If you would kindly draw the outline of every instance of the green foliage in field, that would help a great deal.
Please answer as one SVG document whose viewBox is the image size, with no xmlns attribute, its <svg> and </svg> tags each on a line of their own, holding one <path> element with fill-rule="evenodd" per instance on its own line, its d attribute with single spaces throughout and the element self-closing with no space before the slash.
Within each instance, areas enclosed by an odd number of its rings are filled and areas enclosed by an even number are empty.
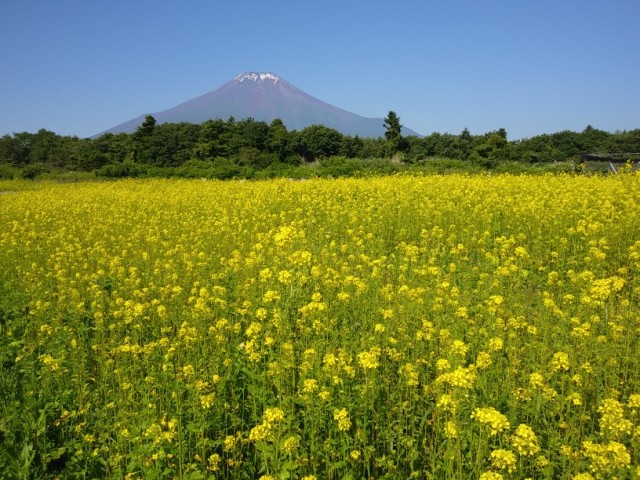
<svg viewBox="0 0 640 480">
<path fill-rule="evenodd" d="M 257 181 L 147 180 L 62 184 L 2 181 L 11 192 L 0 197 L 0 478 L 360 479 L 543 479 L 636 478 L 640 472 L 640 201 L 640 175 L 626 174 L 615 177 L 477 175 Z"/>
<path fill-rule="evenodd" d="M 312 166 L 338 158 L 366 164 L 361 168 L 354 168 L 354 172 L 384 173 L 379 165 L 365 165 L 372 159 L 386 159 L 386 170 L 398 171 L 405 170 L 420 171 L 435 158 L 460 162 L 458 172 L 504 169 L 505 164 L 519 163 L 521 167 L 535 170 L 541 166 L 568 164 L 589 153 L 628 154 L 623 160 L 640 161 L 640 130 L 610 133 L 588 127 L 582 132 L 566 131 L 509 142 L 505 128 L 474 136 L 466 128 L 459 134 L 441 134 L 436 132 L 424 137 L 402 137 L 399 116 L 390 111 L 385 121 L 385 138 L 362 138 L 349 136 L 322 125 L 312 125 L 300 131 L 290 131 L 277 119 L 269 124 L 251 119 L 210 120 L 203 123 L 157 124 L 150 114 L 133 134 L 106 134 L 94 139 L 60 136 L 43 128 L 35 134 L 24 132 L 0 137 L 0 178 L 46 178 L 57 172 L 93 172 L 104 178 L 168 177 L 209 178 L 267 178 L 275 176 L 308 176 L 301 173 L 291 175 L 297 167 L 310 168 L 310 176 L 324 176 L 326 168 L 317 173 Z M 349 175 L 351 170 L 340 167 L 340 176 Z"/>
</svg>

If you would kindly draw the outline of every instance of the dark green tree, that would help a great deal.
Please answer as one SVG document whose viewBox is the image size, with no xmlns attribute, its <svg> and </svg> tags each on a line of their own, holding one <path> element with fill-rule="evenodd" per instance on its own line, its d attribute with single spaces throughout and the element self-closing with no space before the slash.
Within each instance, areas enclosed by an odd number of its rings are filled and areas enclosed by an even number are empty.
<svg viewBox="0 0 640 480">
<path fill-rule="evenodd" d="M 135 139 L 138 140 L 144 138 L 150 137 L 154 133 L 156 125 L 156 119 L 151 115 L 146 115 L 145 119 L 141 125 L 139 125 L 134 135 Z"/>
<path fill-rule="evenodd" d="M 206 159 L 211 160 L 217 157 L 226 157 L 228 153 L 228 140 L 231 134 L 228 123 L 220 119 L 213 119 L 205 122 L 201 125 L 200 134 L 198 141 L 193 147 L 193 156 L 198 159 Z"/>
<path fill-rule="evenodd" d="M 12 135 L 11 136 L 7 134 L 0 138 L 0 163 L 5 163 L 20 166 L 28 163 L 29 159 L 29 154 L 33 135 L 25 132 Z"/>
<path fill-rule="evenodd" d="M 237 123 L 236 130 L 241 139 L 240 143 L 242 147 L 247 147 L 254 148 L 260 151 L 264 150 L 267 143 L 269 128 L 268 123 L 261 121 L 257 121 L 250 117 Z"/>
<path fill-rule="evenodd" d="M 355 158 L 359 156 L 362 150 L 363 146 L 363 142 L 361 138 L 357 135 L 354 137 L 348 136 L 344 136 L 342 140 L 341 145 L 339 152 L 339 155 L 349 158 Z"/>
<path fill-rule="evenodd" d="M 384 120 L 385 134 L 385 138 L 387 142 L 387 153 L 392 156 L 401 151 L 405 151 L 406 144 L 401 134 L 402 126 L 400 122 L 400 119 L 394 111 L 390 111 Z"/>
<path fill-rule="evenodd" d="M 138 126 L 137 130 L 133 134 L 134 145 L 133 154 L 133 159 L 135 162 L 146 163 L 152 163 L 153 156 L 151 141 L 156 128 L 156 119 L 151 115 L 146 115 L 145 119 L 142 124 Z"/>
<path fill-rule="evenodd" d="M 380 137 L 376 138 L 371 138 L 367 137 L 361 139 L 362 145 L 360 149 L 359 156 L 362 158 L 383 158 L 386 154 L 386 140 Z"/>
<path fill-rule="evenodd" d="M 341 147 L 343 136 L 340 132 L 322 125 L 312 125 L 303 129 L 300 133 L 300 137 L 299 152 L 306 161 L 312 161 L 316 159 L 327 158 L 338 154 Z"/>
<path fill-rule="evenodd" d="M 473 149 L 474 143 L 473 137 L 470 132 L 466 127 L 461 133 L 458 140 L 459 144 L 459 155 L 462 160 L 467 160 L 469 157 Z"/>
<path fill-rule="evenodd" d="M 288 161 L 292 161 L 289 135 L 286 127 L 281 119 L 275 119 L 270 123 L 266 143 L 266 148 L 269 153 L 274 153 L 278 156 L 278 161 L 284 163 Z"/>
<path fill-rule="evenodd" d="M 507 139 L 506 129 L 502 128 L 499 130 L 485 134 L 484 141 L 475 147 L 470 157 L 473 162 L 479 165 L 489 168 L 495 167 L 501 161 L 509 160 L 511 147 Z"/>
</svg>

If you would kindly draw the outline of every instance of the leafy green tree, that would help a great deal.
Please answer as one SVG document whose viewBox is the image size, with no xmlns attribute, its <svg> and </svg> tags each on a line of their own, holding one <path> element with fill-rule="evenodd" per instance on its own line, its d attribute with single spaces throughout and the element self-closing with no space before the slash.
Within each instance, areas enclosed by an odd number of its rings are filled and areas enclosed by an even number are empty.
<svg viewBox="0 0 640 480">
<path fill-rule="evenodd" d="M 365 138 L 361 139 L 362 143 L 362 146 L 358 155 L 362 158 L 372 159 L 373 158 L 381 158 L 385 157 L 386 153 L 386 140 L 380 137 L 376 138 Z"/>
<path fill-rule="evenodd" d="M 402 126 L 399 118 L 394 111 L 389 111 L 388 115 L 384 120 L 384 126 L 386 130 L 385 137 L 388 141 L 392 141 L 398 139 L 401 135 L 401 130 Z"/>
<path fill-rule="evenodd" d="M 471 154 L 474 144 L 474 140 L 469 130 L 466 127 L 461 133 L 458 138 L 459 150 L 459 155 L 462 160 L 467 160 Z"/>
<path fill-rule="evenodd" d="M 134 135 L 134 139 L 139 140 L 149 137 L 154 133 L 156 125 L 156 119 L 151 115 L 146 115 L 145 119 L 141 125 L 139 125 Z"/>
<path fill-rule="evenodd" d="M 32 136 L 31 144 L 30 146 L 29 163 L 52 164 L 57 162 L 61 158 L 60 149 L 61 137 L 51 131 L 44 129 L 40 129 L 37 133 Z"/>
<path fill-rule="evenodd" d="M 300 153 L 307 161 L 311 161 L 315 159 L 327 158 L 338 154 L 340 150 L 343 136 L 340 132 L 322 125 L 311 125 L 301 131 Z"/>
<path fill-rule="evenodd" d="M 473 162 L 488 168 L 492 168 L 502 161 L 510 159 L 510 145 L 507 139 L 506 130 L 502 128 L 496 131 L 486 134 L 484 141 L 475 147 L 470 157 Z"/>
<path fill-rule="evenodd" d="M 274 119 L 269 126 L 266 143 L 266 148 L 269 153 L 273 153 L 277 155 L 278 161 L 284 163 L 288 161 L 291 155 L 289 134 L 286 127 L 281 119 Z"/>
<path fill-rule="evenodd" d="M 611 135 L 604 131 L 595 128 L 588 124 L 587 126 L 580 135 L 581 139 L 581 145 L 583 152 L 581 153 L 612 153 L 613 147 L 611 144 L 610 139 Z"/>
<path fill-rule="evenodd" d="M 193 146 L 197 141 L 200 135 L 200 125 L 184 122 L 181 123 L 167 123 L 157 126 L 154 133 L 147 140 L 147 145 L 148 151 L 152 154 L 148 160 L 149 163 L 160 166 L 180 166 L 192 157 L 193 150 Z"/>
<path fill-rule="evenodd" d="M 401 134 L 402 126 L 400 122 L 400 119 L 394 111 L 390 111 L 384 121 L 385 133 L 384 135 L 387 142 L 387 148 L 388 154 L 392 156 L 399 152 L 405 150 L 406 144 Z"/>
<path fill-rule="evenodd" d="M 141 125 L 139 125 L 136 131 L 133 135 L 134 144 L 133 159 L 135 162 L 146 163 L 152 163 L 153 154 L 151 146 L 151 139 L 155 133 L 156 121 L 152 115 L 146 115 L 145 119 Z"/>
<path fill-rule="evenodd" d="M 559 150 L 569 157 L 572 156 L 577 156 L 583 153 L 590 153 L 584 151 L 584 146 L 581 138 L 581 134 L 567 130 L 555 133 L 550 136 L 551 144 L 553 147 Z"/>
<path fill-rule="evenodd" d="M 16 134 L 12 136 L 7 134 L 0 138 L 0 163 L 6 163 L 17 166 L 28 163 L 31 140 L 31 134 L 24 132 Z"/>
<path fill-rule="evenodd" d="M 266 122 L 256 120 L 252 118 L 248 118 L 236 123 L 237 133 L 241 140 L 239 143 L 244 147 L 248 147 L 256 149 L 260 151 L 265 150 L 268 137 L 269 127 Z"/>
<path fill-rule="evenodd" d="M 362 150 L 363 146 L 363 141 L 357 134 L 355 137 L 347 136 L 343 136 L 340 149 L 339 151 L 339 155 L 349 158 L 355 158 L 359 156 Z"/>
<path fill-rule="evenodd" d="M 211 160 L 217 157 L 225 157 L 228 153 L 228 140 L 230 136 L 230 128 L 228 123 L 220 119 L 215 119 L 206 121 L 201 125 L 199 138 L 193 147 L 193 154 L 195 158 L 204 160 L 205 159 Z"/>
</svg>

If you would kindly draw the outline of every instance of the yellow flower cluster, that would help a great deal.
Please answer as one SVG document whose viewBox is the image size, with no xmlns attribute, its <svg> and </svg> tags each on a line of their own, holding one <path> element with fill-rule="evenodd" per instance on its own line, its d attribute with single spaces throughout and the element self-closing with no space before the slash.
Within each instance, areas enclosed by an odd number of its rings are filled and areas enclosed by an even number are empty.
<svg viewBox="0 0 640 480">
<path fill-rule="evenodd" d="M 272 408 L 267 408 L 264 412 L 262 418 L 262 423 L 252 428 L 249 434 L 249 441 L 256 442 L 263 440 L 268 439 L 279 423 L 281 423 L 285 418 L 284 412 L 279 408 L 276 407 Z"/>
<path fill-rule="evenodd" d="M 220 455 L 216 453 L 213 454 L 208 457 L 208 464 L 207 469 L 212 472 L 215 472 L 219 470 L 222 459 Z"/>
<path fill-rule="evenodd" d="M 475 364 L 478 369 L 482 370 L 486 369 L 491 366 L 493 362 L 491 356 L 488 352 L 484 351 L 480 351 L 477 356 Z"/>
<path fill-rule="evenodd" d="M 436 403 L 437 408 L 448 412 L 455 413 L 458 403 L 450 394 L 442 394 L 438 399 Z"/>
<path fill-rule="evenodd" d="M 411 363 L 406 363 L 399 368 L 398 372 L 405 380 L 406 385 L 411 387 L 418 386 L 419 382 L 419 373 L 415 365 Z"/>
<path fill-rule="evenodd" d="M 381 353 L 379 347 L 372 347 L 369 351 L 365 351 L 358 354 L 358 362 L 364 370 L 374 370 L 380 366 L 379 359 Z"/>
<path fill-rule="evenodd" d="M 611 441 L 605 444 L 599 444 L 588 441 L 584 441 L 582 447 L 582 453 L 590 462 L 590 470 L 597 475 L 601 475 L 612 474 L 622 468 L 627 467 L 631 464 L 631 457 L 629 452 L 624 445 L 615 441 Z"/>
<path fill-rule="evenodd" d="M 502 449 L 493 450 L 490 454 L 490 459 L 492 467 L 499 470 L 505 470 L 511 473 L 516 470 L 516 466 L 517 460 L 516 455 L 512 452 L 508 450 Z"/>
<path fill-rule="evenodd" d="M 602 404 L 598 407 L 598 411 L 601 415 L 600 420 L 600 426 L 601 434 L 610 438 L 616 439 L 624 435 L 629 435 L 631 432 L 633 427 L 633 423 L 624 417 L 624 409 L 622 404 L 616 399 L 609 398 L 603 400 Z"/>
<path fill-rule="evenodd" d="M 627 404 L 627 406 L 631 409 L 640 409 L 640 394 L 631 394 L 628 399 Z"/>
<path fill-rule="evenodd" d="M 564 352 L 556 352 L 553 356 L 550 363 L 550 367 L 552 371 L 569 371 L 570 367 L 569 355 Z"/>
<path fill-rule="evenodd" d="M 460 340 L 454 340 L 450 346 L 449 351 L 452 356 L 459 356 L 464 357 L 468 351 L 469 350 L 469 346 L 462 341 Z"/>
<path fill-rule="evenodd" d="M 534 455 L 540 451 L 540 448 L 536 434 L 527 424 L 520 424 L 516 429 L 511 439 L 513 448 L 522 456 L 530 456 Z"/>
<path fill-rule="evenodd" d="M 477 478 L 480 480 L 503 480 L 504 477 L 500 473 L 491 471 L 487 471 L 489 472 L 484 472 Z"/>
<path fill-rule="evenodd" d="M 595 479 L 591 474 L 587 473 L 581 473 L 574 475 L 572 478 L 572 480 L 595 480 Z"/>
<path fill-rule="evenodd" d="M 333 384 L 338 385 L 342 384 L 344 380 L 343 374 L 352 379 L 355 375 L 356 371 L 352 364 L 352 356 L 345 349 L 339 349 L 337 353 L 328 352 L 324 355 L 322 363 L 322 368 L 325 374 L 329 376 Z"/>
<path fill-rule="evenodd" d="M 294 454 L 300 446 L 300 441 L 299 437 L 295 436 L 290 436 L 283 441 L 281 449 L 285 454 L 290 455 Z"/>
<path fill-rule="evenodd" d="M 447 421 L 445 425 L 445 435 L 447 438 L 454 439 L 458 437 L 459 431 L 458 427 L 454 421 Z"/>
<path fill-rule="evenodd" d="M 348 412 L 346 408 L 340 409 L 335 409 L 333 413 L 333 419 L 337 422 L 338 430 L 341 431 L 348 431 L 351 427 L 351 421 Z"/>
<path fill-rule="evenodd" d="M 473 388 L 477 380 L 477 374 L 475 369 L 471 367 L 458 367 L 456 370 L 442 374 L 436 378 L 436 384 L 447 384 L 453 387 L 464 389 L 469 389 Z"/>
<path fill-rule="evenodd" d="M 498 435 L 497 434 L 510 428 L 510 424 L 507 417 L 492 407 L 482 407 L 474 409 L 471 415 L 471 418 L 476 420 L 481 424 L 489 427 L 489 434 L 492 436 Z"/>
<path fill-rule="evenodd" d="M 145 429 L 144 436 L 152 439 L 153 443 L 157 445 L 163 442 L 171 443 L 176 438 L 178 421 L 174 419 L 167 420 L 163 417 L 158 423 L 154 423 Z"/>
</svg>

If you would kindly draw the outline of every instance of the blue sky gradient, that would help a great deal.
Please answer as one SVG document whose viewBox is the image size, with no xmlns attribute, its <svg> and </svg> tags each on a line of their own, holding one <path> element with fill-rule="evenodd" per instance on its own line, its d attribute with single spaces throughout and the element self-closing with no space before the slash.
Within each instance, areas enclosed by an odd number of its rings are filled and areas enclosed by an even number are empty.
<svg viewBox="0 0 640 480">
<path fill-rule="evenodd" d="M 216 88 L 244 71 L 269 71 L 277 74 L 304 91 L 324 101 L 366 117 L 384 117 L 390 109 L 397 112 L 403 124 L 424 135 L 434 132 L 458 133 L 466 127 L 475 135 L 505 127 L 511 140 L 564 130 L 581 131 L 588 125 L 608 131 L 640 129 L 640 0 L 463 0 L 427 1 L 329 0 L 324 2 L 244 0 L 223 1 L 125 0 L 94 1 L 80 0 L 0 0 L 0 135 L 43 128 L 65 135 L 90 136 L 141 114 L 161 111 Z"/>
</svg>

